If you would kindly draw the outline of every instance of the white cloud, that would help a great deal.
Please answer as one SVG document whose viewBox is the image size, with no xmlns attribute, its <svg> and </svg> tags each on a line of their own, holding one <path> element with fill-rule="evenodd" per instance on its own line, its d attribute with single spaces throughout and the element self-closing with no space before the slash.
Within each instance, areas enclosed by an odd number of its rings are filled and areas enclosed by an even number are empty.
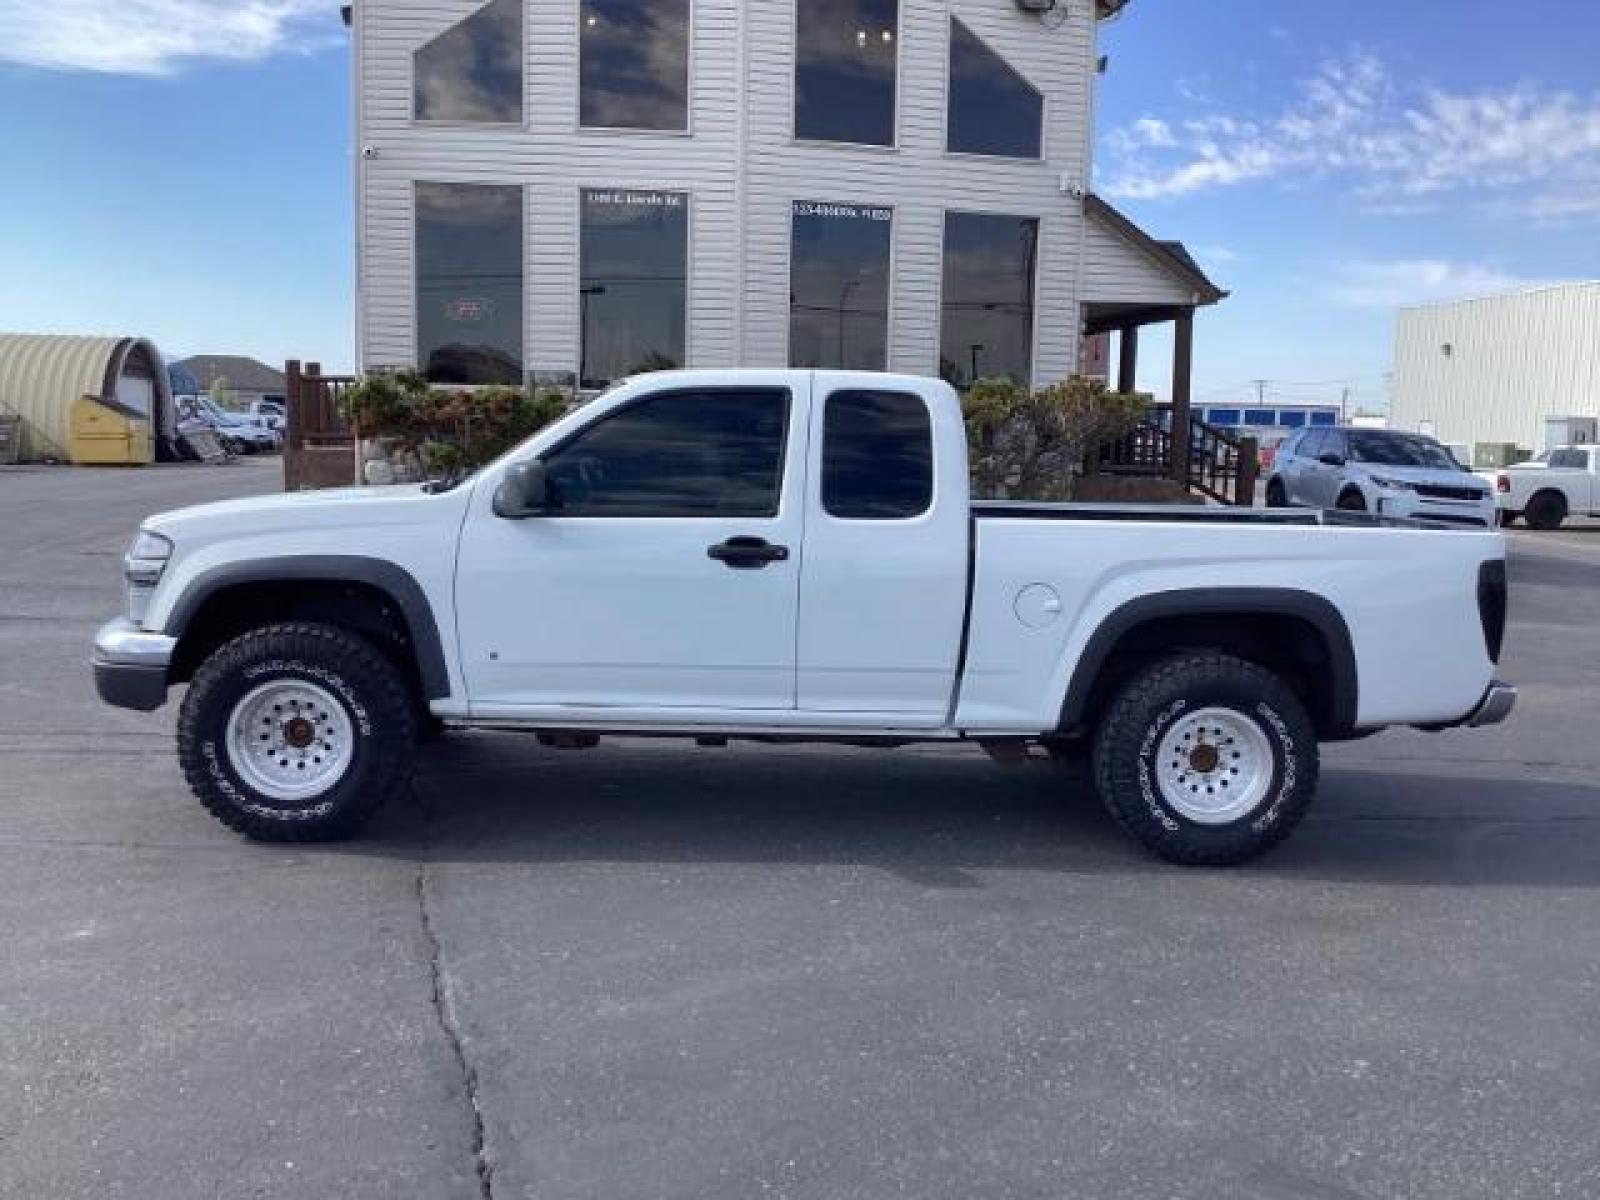
<svg viewBox="0 0 1600 1200">
<path fill-rule="evenodd" d="M 1522 277 L 1489 266 L 1436 259 L 1410 259 L 1381 262 L 1353 262 L 1337 268 L 1327 294 L 1332 301 L 1349 307 L 1389 309 L 1416 304 L 1445 302 L 1494 295 L 1542 286 L 1560 281 Z"/>
<path fill-rule="evenodd" d="M 188 60 L 213 59 L 250 61 L 286 51 L 310 49 L 328 43 L 338 32 L 338 8 L 331 0 L 49 0 L 0 0 L 0 60 L 48 69 L 147 75 L 168 74 Z"/>
<path fill-rule="evenodd" d="M 1461 198 L 1475 198 L 1498 210 L 1513 202 L 1521 213 L 1550 221 L 1600 217 L 1600 203 L 1591 198 L 1600 190 L 1600 93 L 1588 97 L 1526 85 L 1467 93 L 1422 89 L 1397 80 L 1377 57 L 1361 52 L 1327 64 L 1300 85 L 1293 102 L 1278 112 L 1252 118 L 1213 110 L 1176 121 L 1148 115 L 1107 135 L 1103 189 L 1111 196 L 1139 199 L 1167 197 L 1270 179 L 1298 185 L 1310 179 L 1341 181 L 1370 211 L 1388 213 L 1428 211 Z"/>
</svg>

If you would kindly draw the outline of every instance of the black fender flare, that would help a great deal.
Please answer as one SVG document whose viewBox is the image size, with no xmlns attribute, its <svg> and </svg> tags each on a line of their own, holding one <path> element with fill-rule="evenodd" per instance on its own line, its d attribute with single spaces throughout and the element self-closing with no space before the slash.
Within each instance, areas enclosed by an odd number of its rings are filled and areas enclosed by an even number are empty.
<svg viewBox="0 0 1600 1200">
<path fill-rule="evenodd" d="M 1304 620 L 1319 632 L 1329 649 L 1331 702 L 1326 735 L 1343 736 L 1355 731 L 1360 686 L 1353 642 L 1343 614 L 1326 598 L 1300 589 L 1261 587 L 1182 589 L 1155 593 L 1132 600 L 1111 611 L 1092 634 L 1073 669 L 1062 707 L 1059 729 L 1072 729 L 1083 721 L 1091 693 L 1112 651 L 1129 630 L 1154 619 L 1190 616 L 1289 616 Z"/>
<path fill-rule="evenodd" d="M 356 555 L 297 555 L 256 559 L 220 565 L 200 574 L 184 589 L 165 621 L 163 633 L 179 639 L 210 597 L 223 589 L 254 583 L 279 583 L 287 581 L 317 581 L 358 583 L 376 588 L 392 600 L 405 622 L 417 659 L 418 673 L 427 699 L 439 699 L 451 695 L 449 674 L 436 619 L 425 592 L 409 572 L 388 560 Z"/>
</svg>

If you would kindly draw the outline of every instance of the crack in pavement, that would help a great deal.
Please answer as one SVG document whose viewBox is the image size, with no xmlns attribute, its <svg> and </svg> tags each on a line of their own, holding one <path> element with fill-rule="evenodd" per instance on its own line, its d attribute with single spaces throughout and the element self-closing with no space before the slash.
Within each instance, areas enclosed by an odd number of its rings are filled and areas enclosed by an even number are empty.
<svg viewBox="0 0 1600 1200">
<path fill-rule="evenodd" d="M 461 1077 L 461 1084 L 470 1109 L 472 1122 L 472 1158 L 481 1200 L 493 1200 L 493 1164 L 487 1149 L 484 1113 L 481 1104 L 477 1070 L 467 1052 L 456 1010 L 456 1003 L 449 975 L 444 966 L 442 948 L 430 902 L 430 853 L 433 810 L 414 787 L 410 790 L 423 819 L 423 849 L 418 859 L 415 885 L 421 928 L 427 948 L 431 987 L 430 1001 L 437 1021 L 450 1047 Z"/>
</svg>

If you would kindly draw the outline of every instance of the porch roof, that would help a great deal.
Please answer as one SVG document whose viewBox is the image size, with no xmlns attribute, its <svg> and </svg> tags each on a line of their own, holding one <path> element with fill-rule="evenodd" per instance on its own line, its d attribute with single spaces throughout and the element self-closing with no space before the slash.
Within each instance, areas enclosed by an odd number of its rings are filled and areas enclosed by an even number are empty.
<svg viewBox="0 0 1600 1200">
<path fill-rule="evenodd" d="M 1172 320 L 1179 311 L 1215 304 L 1230 294 L 1212 281 L 1181 242 L 1155 239 L 1100 196 L 1091 193 L 1084 200 L 1087 242 L 1083 287 L 1087 329 L 1089 333 Z"/>
</svg>

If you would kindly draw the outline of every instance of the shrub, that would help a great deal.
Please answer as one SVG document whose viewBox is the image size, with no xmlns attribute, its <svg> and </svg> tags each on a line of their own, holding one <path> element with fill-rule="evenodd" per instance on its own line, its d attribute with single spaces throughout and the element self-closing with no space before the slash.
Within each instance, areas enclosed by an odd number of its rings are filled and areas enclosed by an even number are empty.
<svg viewBox="0 0 1600 1200">
<path fill-rule="evenodd" d="M 560 392 L 529 393 L 520 388 L 494 386 L 471 389 L 435 387 L 414 371 L 368 376 L 346 391 L 341 402 L 344 414 L 362 437 L 386 439 L 416 456 L 430 476 L 474 469 L 497 457 L 566 412 L 567 400 Z"/>
<path fill-rule="evenodd" d="M 1032 392 L 1011 380 L 977 380 L 962 399 L 969 443 L 974 495 L 980 498 L 1045 500 L 1069 500 L 1088 453 L 1131 432 L 1148 413 L 1150 398 L 1144 394 L 1111 392 L 1103 381 L 1077 376 Z"/>
</svg>

